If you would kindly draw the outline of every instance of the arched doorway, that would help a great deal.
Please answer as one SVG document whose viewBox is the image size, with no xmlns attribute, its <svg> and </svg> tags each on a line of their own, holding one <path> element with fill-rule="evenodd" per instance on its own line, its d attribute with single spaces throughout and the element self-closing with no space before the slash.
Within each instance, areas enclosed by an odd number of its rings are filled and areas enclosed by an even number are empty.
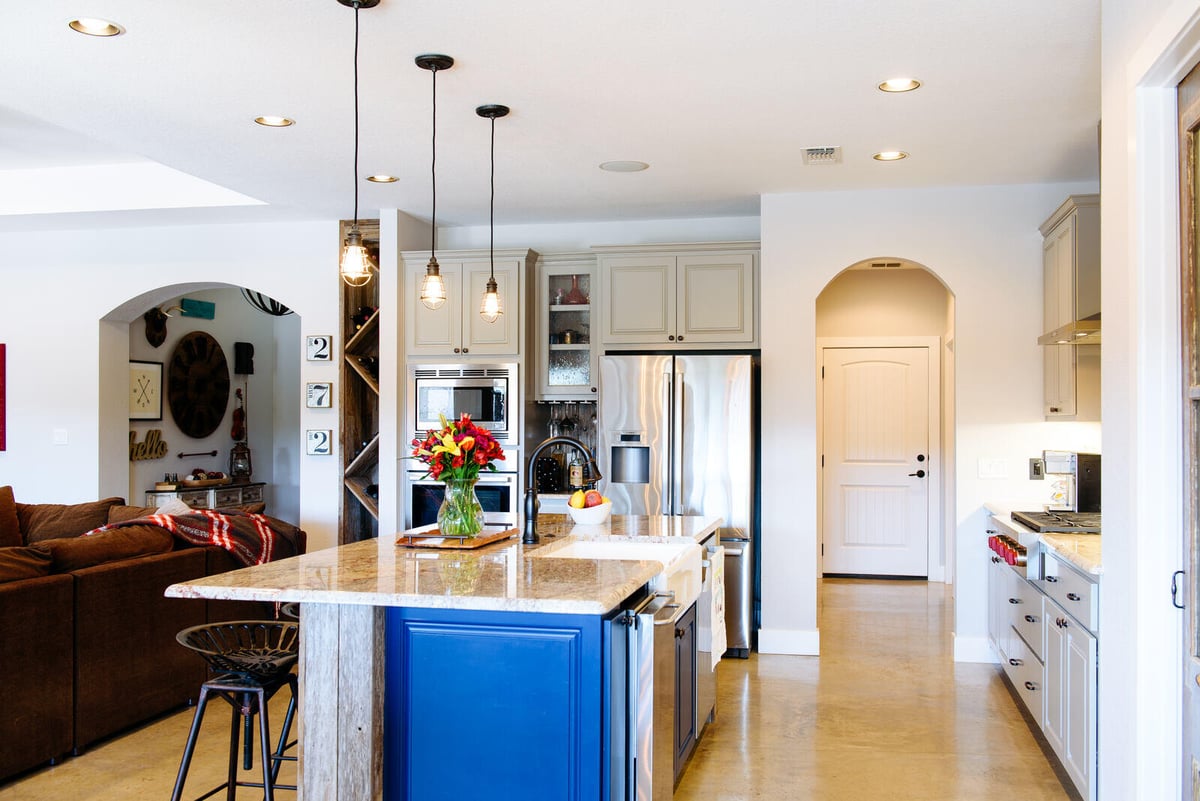
<svg viewBox="0 0 1200 801">
<path fill-rule="evenodd" d="M 923 265 L 899 257 L 868 259 L 848 267 L 828 283 L 815 301 L 818 357 L 818 499 L 822 574 L 906 576 L 949 582 L 952 572 L 954 523 L 949 500 L 954 497 L 954 349 L 954 296 L 940 279 Z"/>
<path fill-rule="evenodd" d="M 300 355 L 301 323 L 299 314 L 272 315 L 249 303 L 239 286 L 197 282 L 161 287 L 136 295 L 100 319 L 100 434 L 99 453 L 102 481 L 108 494 L 121 495 L 137 506 L 145 502 L 146 493 L 167 474 L 183 475 L 195 468 L 228 472 L 234 416 L 239 389 L 245 418 L 244 435 L 253 459 L 253 482 L 264 482 L 269 514 L 291 521 L 300 520 Z M 166 394 L 166 377 L 174 347 L 184 336 L 201 332 L 213 338 L 223 351 L 230 381 L 227 403 L 215 429 L 202 437 L 186 431 L 173 416 Z M 130 418 L 131 365 L 152 376 L 161 371 L 163 386 L 160 405 Z M 147 321 L 143 315 L 152 308 L 169 311 L 162 337 L 147 337 Z M 212 305 L 213 317 L 183 316 L 180 309 L 183 298 Z M 234 354 L 239 348 L 252 357 L 238 361 Z M 141 444 L 135 460 L 130 449 L 135 443 Z"/>
</svg>

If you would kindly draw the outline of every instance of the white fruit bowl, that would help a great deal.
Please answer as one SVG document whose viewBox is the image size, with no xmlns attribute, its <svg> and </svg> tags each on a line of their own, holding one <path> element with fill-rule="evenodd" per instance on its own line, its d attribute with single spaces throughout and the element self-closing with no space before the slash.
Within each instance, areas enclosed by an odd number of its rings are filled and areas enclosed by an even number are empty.
<svg viewBox="0 0 1200 801">
<path fill-rule="evenodd" d="M 602 523 L 608 520 L 610 516 L 612 507 L 611 500 L 598 505 L 590 507 L 580 508 L 568 507 L 568 512 L 576 524 L 589 525 L 593 525 Z"/>
</svg>

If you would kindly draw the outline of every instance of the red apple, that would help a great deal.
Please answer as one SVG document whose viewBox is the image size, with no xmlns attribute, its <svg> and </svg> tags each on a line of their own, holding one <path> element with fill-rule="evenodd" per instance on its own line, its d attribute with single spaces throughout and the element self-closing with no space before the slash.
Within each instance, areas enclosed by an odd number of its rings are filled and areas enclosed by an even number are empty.
<svg viewBox="0 0 1200 801">
<path fill-rule="evenodd" d="M 588 490 L 584 496 L 584 507 L 586 508 L 601 505 L 604 501 L 603 496 L 597 490 Z"/>
</svg>

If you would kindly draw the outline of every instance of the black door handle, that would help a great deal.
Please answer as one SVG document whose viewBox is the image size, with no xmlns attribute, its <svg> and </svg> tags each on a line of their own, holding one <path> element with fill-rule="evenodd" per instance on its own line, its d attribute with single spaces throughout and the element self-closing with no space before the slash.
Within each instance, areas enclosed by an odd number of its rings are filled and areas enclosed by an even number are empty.
<svg viewBox="0 0 1200 801">
<path fill-rule="evenodd" d="M 916 472 L 908 474 L 910 476 L 915 476 L 919 478 L 924 478 L 926 474 L 924 470 L 916 470 Z"/>
<path fill-rule="evenodd" d="M 1178 570 L 1173 573 L 1171 583 L 1171 596 L 1173 606 L 1178 609 L 1185 609 L 1185 604 L 1179 600 L 1179 580 L 1184 574 L 1184 570 Z"/>
</svg>

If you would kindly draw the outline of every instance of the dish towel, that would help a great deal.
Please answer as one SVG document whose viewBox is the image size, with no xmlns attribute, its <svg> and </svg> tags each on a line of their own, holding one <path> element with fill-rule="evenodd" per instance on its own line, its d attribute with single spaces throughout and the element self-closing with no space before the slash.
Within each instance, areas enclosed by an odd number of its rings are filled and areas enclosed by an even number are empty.
<svg viewBox="0 0 1200 801">
<path fill-rule="evenodd" d="M 708 555 L 710 566 L 712 584 L 711 603 L 711 653 L 713 671 L 727 649 L 727 637 L 725 619 L 725 549 L 718 545 Z"/>
</svg>

